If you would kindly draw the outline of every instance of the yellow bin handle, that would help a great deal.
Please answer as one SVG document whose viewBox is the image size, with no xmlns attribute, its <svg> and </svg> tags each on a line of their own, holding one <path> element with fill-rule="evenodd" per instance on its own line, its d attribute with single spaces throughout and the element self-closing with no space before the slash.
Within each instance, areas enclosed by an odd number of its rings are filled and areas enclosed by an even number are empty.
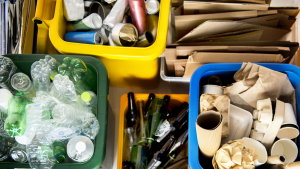
<svg viewBox="0 0 300 169">
<path fill-rule="evenodd" d="M 34 22 L 38 25 L 39 29 L 42 29 L 49 30 L 50 23 L 52 19 L 51 20 L 44 18 L 45 16 L 50 15 L 51 11 L 50 13 L 49 10 L 55 10 L 55 5 L 53 9 L 48 9 L 51 7 L 51 3 L 54 3 L 52 2 L 57 0 L 38 0 L 37 3 L 36 11 L 35 16 L 33 19 L 33 23 Z"/>
</svg>

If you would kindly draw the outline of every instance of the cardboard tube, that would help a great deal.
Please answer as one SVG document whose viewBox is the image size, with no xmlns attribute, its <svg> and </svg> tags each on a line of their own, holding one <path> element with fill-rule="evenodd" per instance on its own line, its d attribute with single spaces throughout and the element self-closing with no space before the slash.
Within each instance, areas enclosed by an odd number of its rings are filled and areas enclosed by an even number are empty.
<svg viewBox="0 0 300 169">
<path fill-rule="evenodd" d="M 258 141 L 261 141 L 263 139 L 264 135 L 264 133 L 261 133 L 255 130 L 251 130 L 251 132 L 250 137 Z"/>
<path fill-rule="evenodd" d="M 253 113 L 253 118 L 254 120 L 258 120 L 258 116 L 259 112 L 258 110 L 254 110 Z"/>
<path fill-rule="evenodd" d="M 100 29 L 102 25 L 102 18 L 97 14 L 95 13 L 93 13 L 91 14 L 83 19 L 83 20 L 77 22 L 69 23 L 68 22 L 67 31 L 70 32 L 74 30 L 87 30 L 96 29 Z"/>
<path fill-rule="evenodd" d="M 271 123 L 273 119 L 273 115 L 272 110 L 262 110 L 264 111 L 260 111 L 258 116 L 258 120 L 264 123 L 268 123 L 267 124 Z"/>
<path fill-rule="evenodd" d="M 269 164 L 283 164 L 285 161 L 286 160 L 284 155 L 277 155 L 273 156 L 269 156 L 266 163 Z"/>
<path fill-rule="evenodd" d="M 134 35 L 136 38 L 137 40 L 137 31 L 135 27 L 131 24 L 117 23 L 113 28 L 111 32 L 113 42 L 117 45 L 120 46 L 128 46 L 130 47 L 135 45 L 137 41 L 133 41 L 129 42 L 121 39 L 120 37 L 120 33 L 121 33 L 123 29 L 133 29 L 134 31 Z"/>
<path fill-rule="evenodd" d="M 154 39 L 151 33 L 147 31 L 143 34 L 144 35 L 139 36 L 139 39 L 136 45 L 134 46 L 139 47 L 147 47 L 153 44 L 154 40 Z"/>
<path fill-rule="evenodd" d="M 266 110 L 271 110 L 272 112 L 272 105 L 271 100 L 269 97 L 268 99 L 260 100 L 257 101 L 257 110 L 261 110 L 259 111 Z"/>
<path fill-rule="evenodd" d="M 300 161 L 296 161 L 298 162 L 293 162 L 286 165 L 285 164 L 285 169 L 299 169 L 300 167 Z"/>
<path fill-rule="evenodd" d="M 196 128 L 198 143 L 200 150 L 204 155 L 205 156 L 209 158 L 212 158 L 215 153 L 219 148 L 221 143 L 222 129 L 222 123 L 223 119 L 222 115 L 218 112 L 212 111 L 205 111 L 207 112 L 202 112 L 198 117 L 197 119 Z"/>
<path fill-rule="evenodd" d="M 259 121 L 255 121 L 254 124 L 254 129 L 258 131 L 258 132 L 262 132 L 263 133 L 267 132 L 269 125 L 270 124 L 265 124 Z"/>
</svg>

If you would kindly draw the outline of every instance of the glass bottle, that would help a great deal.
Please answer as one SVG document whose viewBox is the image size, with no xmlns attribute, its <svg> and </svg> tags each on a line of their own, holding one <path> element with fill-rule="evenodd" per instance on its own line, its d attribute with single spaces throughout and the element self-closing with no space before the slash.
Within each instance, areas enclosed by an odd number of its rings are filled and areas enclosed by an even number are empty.
<svg viewBox="0 0 300 169">
<path fill-rule="evenodd" d="M 56 140 L 53 144 L 54 150 L 54 154 L 56 163 L 64 163 L 67 155 L 66 149 L 63 143 L 62 142 L 58 142 Z"/>
</svg>

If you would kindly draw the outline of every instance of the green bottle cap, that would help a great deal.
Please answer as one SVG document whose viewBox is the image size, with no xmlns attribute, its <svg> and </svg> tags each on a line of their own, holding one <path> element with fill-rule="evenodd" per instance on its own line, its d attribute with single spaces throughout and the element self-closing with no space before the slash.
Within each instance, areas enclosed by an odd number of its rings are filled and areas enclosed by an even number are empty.
<svg viewBox="0 0 300 169">
<path fill-rule="evenodd" d="M 59 163 L 63 163 L 65 160 L 65 155 L 63 154 L 57 154 L 55 158 L 56 162 Z"/>
<path fill-rule="evenodd" d="M 90 93 L 86 92 L 85 92 L 81 94 L 81 99 L 85 102 L 89 102 L 91 99 L 92 98 Z"/>
</svg>

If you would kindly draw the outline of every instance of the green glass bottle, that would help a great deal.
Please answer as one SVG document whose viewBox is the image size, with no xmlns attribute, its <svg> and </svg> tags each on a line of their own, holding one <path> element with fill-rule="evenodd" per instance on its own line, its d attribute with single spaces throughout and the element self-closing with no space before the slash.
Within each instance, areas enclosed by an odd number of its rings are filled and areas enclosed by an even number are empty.
<svg viewBox="0 0 300 169">
<path fill-rule="evenodd" d="M 142 100 L 138 100 L 137 103 L 140 114 L 139 112 L 140 117 L 139 120 L 140 120 L 139 129 L 139 140 L 138 138 L 139 142 L 136 144 L 146 145 L 147 141 L 146 132 L 146 126 L 143 115 L 144 115 L 143 110 L 144 101 Z"/>
<path fill-rule="evenodd" d="M 18 93 L 10 99 L 8 105 L 8 116 L 5 121 L 4 128 L 10 137 L 21 136 L 24 134 L 26 127 L 26 114 L 25 109 L 26 105 L 31 103 L 30 101 L 26 100 L 22 94 L 20 93 Z"/>
<path fill-rule="evenodd" d="M 56 163 L 64 163 L 67 155 L 66 149 L 63 143 L 61 142 L 57 142 L 56 140 L 53 144 L 54 148 L 54 152 L 55 158 Z"/>
<path fill-rule="evenodd" d="M 67 75 L 74 84 L 76 91 L 81 94 L 85 91 L 95 91 L 97 87 L 97 73 L 93 69 L 89 67 L 80 59 L 72 57 L 65 57 L 63 60 L 62 64 L 58 68 L 58 73 L 62 75 Z"/>
<path fill-rule="evenodd" d="M 160 99 L 157 98 L 152 101 L 150 106 L 149 109 L 148 119 L 146 131 L 147 137 L 147 142 L 150 144 L 152 144 L 154 140 L 154 136 L 158 126 L 161 120 L 162 115 L 161 112 L 161 108 L 163 107 L 164 101 L 161 99 Z"/>
</svg>

